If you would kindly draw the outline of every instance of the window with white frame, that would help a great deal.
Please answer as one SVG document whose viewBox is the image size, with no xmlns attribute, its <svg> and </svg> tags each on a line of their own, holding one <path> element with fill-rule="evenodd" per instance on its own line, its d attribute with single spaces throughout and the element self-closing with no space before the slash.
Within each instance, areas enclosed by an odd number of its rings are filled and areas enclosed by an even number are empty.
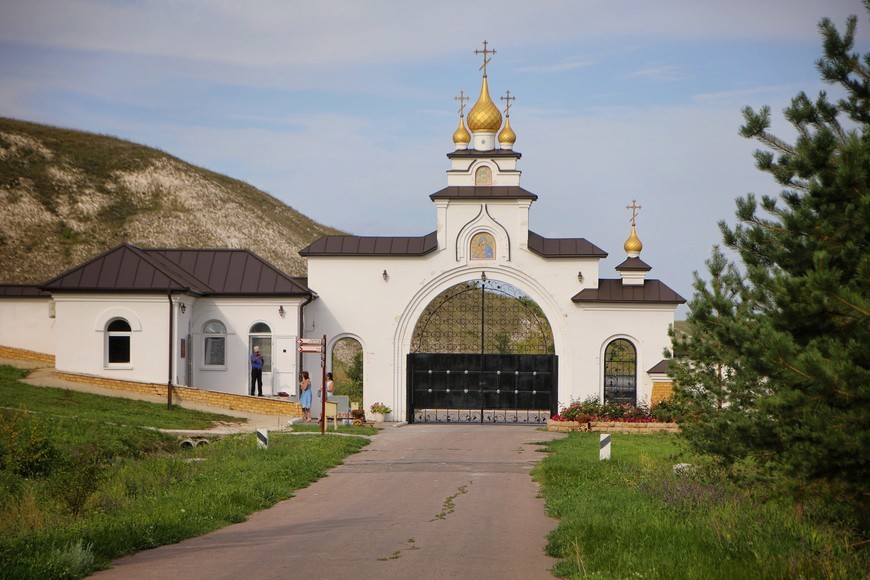
<svg viewBox="0 0 870 580">
<path fill-rule="evenodd" d="M 131 336 L 132 330 L 128 321 L 122 318 L 117 318 L 110 321 L 106 328 L 106 361 L 107 365 L 129 365 L 131 362 Z"/>
<path fill-rule="evenodd" d="M 204 366 L 217 367 L 226 367 L 226 326 L 221 322 L 217 320 L 211 320 L 203 326 L 204 360 Z"/>
</svg>

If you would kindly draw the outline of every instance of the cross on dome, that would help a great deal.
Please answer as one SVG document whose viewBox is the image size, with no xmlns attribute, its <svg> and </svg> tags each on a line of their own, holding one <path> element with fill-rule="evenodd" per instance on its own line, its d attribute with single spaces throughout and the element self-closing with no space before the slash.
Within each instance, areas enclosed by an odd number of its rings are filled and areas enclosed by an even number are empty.
<svg viewBox="0 0 870 580">
<path fill-rule="evenodd" d="M 506 101 L 505 116 L 509 118 L 509 111 L 511 107 L 511 101 L 516 99 L 516 97 L 512 97 L 508 89 L 505 96 L 500 97 L 500 100 Z"/>
<path fill-rule="evenodd" d="M 483 76 L 486 77 L 487 76 L 486 69 L 487 64 L 492 60 L 491 57 L 487 58 L 487 55 L 490 54 L 494 55 L 496 52 L 496 50 L 487 50 L 488 41 L 484 40 L 482 45 L 484 46 L 483 50 L 474 50 L 475 54 L 483 54 L 483 63 L 480 68 L 483 72 Z"/>
<path fill-rule="evenodd" d="M 464 115 L 465 101 L 469 101 L 469 97 L 464 94 L 464 90 L 461 90 L 459 95 L 454 97 L 454 99 L 460 101 L 460 106 L 459 113 L 462 118 Z"/>
<path fill-rule="evenodd" d="M 638 210 L 642 209 L 642 206 L 637 205 L 636 201 L 634 198 L 630 206 L 627 205 L 626 208 L 632 210 L 631 225 L 634 227 L 636 224 L 636 218 Z"/>
</svg>

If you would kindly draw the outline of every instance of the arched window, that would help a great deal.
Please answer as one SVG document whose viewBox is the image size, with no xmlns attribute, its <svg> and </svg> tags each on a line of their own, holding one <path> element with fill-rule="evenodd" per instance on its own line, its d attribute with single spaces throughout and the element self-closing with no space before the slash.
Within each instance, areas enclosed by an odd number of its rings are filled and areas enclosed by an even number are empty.
<svg viewBox="0 0 870 580">
<path fill-rule="evenodd" d="M 637 398 L 637 354 L 634 345 L 626 339 L 617 339 L 608 344 L 605 350 L 604 375 L 604 402 L 629 403 L 636 406 Z"/>
<path fill-rule="evenodd" d="M 225 367 L 226 363 L 226 327 L 222 322 L 215 320 L 211 320 L 204 325 L 203 329 L 204 351 L 204 366 L 214 366 Z"/>
<path fill-rule="evenodd" d="M 128 321 L 124 319 L 119 318 L 111 320 L 107 325 L 106 330 L 106 365 L 129 365 L 131 361 L 131 334 L 132 330 Z"/>
<path fill-rule="evenodd" d="M 267 373 L 271 372 L 271 361 L 272 363 L 271 348 L 272 344 L 271 329 L 269 325 L 263 322 L 259 322 L 252 325 L 249 331 L 249 355 L 253 350 L 254 346 L 258 346 L 264 358 L 263 372 Z"/>
</svg>

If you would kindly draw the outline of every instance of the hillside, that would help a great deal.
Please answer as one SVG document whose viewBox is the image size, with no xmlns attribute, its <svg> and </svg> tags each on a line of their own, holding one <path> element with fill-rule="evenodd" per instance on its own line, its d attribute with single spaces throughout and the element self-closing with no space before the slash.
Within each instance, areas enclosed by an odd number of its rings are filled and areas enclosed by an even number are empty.
<svg viewBox="0 0 870 580">
<path fill-rule="evenodd" d="M 160 151 L 115 138 L 14 120 L 0 117 L 0 283 L 40 283 L 105 250 L 126 241 L 142 247 L 248 248 L 292 275 L 306 275 L 306 265 L 298 250 L 322 236 L 339 232 L 310 220 L 285 204 L 250 185 L 189 164 Z"/>
</svg>

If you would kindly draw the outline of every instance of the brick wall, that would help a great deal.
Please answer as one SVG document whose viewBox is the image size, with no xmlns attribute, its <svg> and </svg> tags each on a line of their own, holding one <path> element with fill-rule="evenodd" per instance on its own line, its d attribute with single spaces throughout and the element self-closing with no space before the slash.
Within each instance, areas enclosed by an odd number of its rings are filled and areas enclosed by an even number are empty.
<svg viewBox="0 0 870 580">
<path fill-rule="evenodd" d="M 673 391 L 672 382 L 668 381 L 664 381 L 660 382 L 653 382 L 652 390 L 650 398 L 650 404 L 653 405 L 665 399 L 670 399 L 673 395 Z"/>
<path fill-rule="evenodd" d="M 193 402 L 211 405 L 228 409 L 258 414 L 297 417 L 302 417 L 301 407 L 298 402 L 251 396 L 230 394 L 178 386 L 172 386 L 172 392 L 173 400 L 180 403 Z M 58 372 L 54 372 L 53 375 L 64 380 L 92 384 L 99 387 L 167 398 L 167 385 L 163 384 L 145 383 L 126 381 Z"/>
<path fill-rule="evenodd" d="M 4 346 L 0 346 L 0 358 L 16 360 L 29 361 L 44 362 L 52 366 L 55 364 L 55 357 L 54 355 Z"/>
<path fill-rule="evenodd" d="M 632 433 L 643 434 L 667 432 L 679 432 L 679 425 L 675 423 L 638 423 L 598 421 L 591 423 L 591 431 L 603 433 Z"/>
</svg>

